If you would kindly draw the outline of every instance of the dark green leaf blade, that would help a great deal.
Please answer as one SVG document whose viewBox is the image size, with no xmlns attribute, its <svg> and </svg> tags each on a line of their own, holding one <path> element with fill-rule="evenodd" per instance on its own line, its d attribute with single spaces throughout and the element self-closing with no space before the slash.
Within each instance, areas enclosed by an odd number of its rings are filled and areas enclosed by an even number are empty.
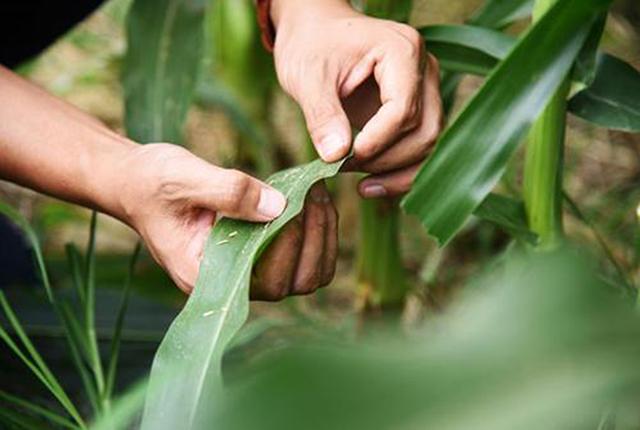
<svg viewBox="0 0 640 430">
<path fill-rule="evenodd" d="M 481 204 L 474 212 L 474 215 L 481 219 L 492 223 L 505 230 L 514 237 L 528 243 L 535 244 L 537 241 L 537 235 L 530 230 L 527 223 L 527 219 L 524 204 L 520 201 L 498 194 L 490 193 Z"/>
<path fill-rule="evenodd" d="M 480 75 L 486 75 L 494 68 L 496 64 L 508 54 L 515 42 L 514 37 L 489 29 L 466 25 L 434 25 L 420 28 L 419 31 L 426 41 L 426 45 L 429 51 L 437 57 L 443 70 Z"/>
<path fill-rule="evenodd" d="M 602 127 L 631 132 L 640 132 L 640 72 L 620 59 L 607 54 L 601 54 L 597 61 L 597 69 L 595 78 L 590 86 L 576 94 L 569 102 L 569 107 L 572 113 L 581 118 Z"/>
<path fill-rule="evenodd" d="M 127 133 L 130 137 L 142 143 L 157 142 L 167 142 L 178 143 L 182 142 L 182 128 L 192 97 L 201 61 L 203 50 L 204 15 L 205 5 L 204 0 L 135 0 L 130 10 L 126 25 L 128 46 L 124 62 L 123 84 L 124 88 L 126 113 L 125 118 Z"/>
<path fill-rule="evenodd" d="M 476 12 L 469 22 L 475 25 L 492 28 L 502 28 L 507 26 L 515 21 L 525 18 L 531 14 L 534 2 L 533 0 L 487 0 L 485 4 Z"/>
<path fill-rule="evenodd" d="M 287 196 L 288 204 L 283 214 L 273 222 L 266 224 L 257 224 L 228 219 L 221 220 L 212 231 L 206 246 L 195 289 L 183 310 L 173 322 L 157 352 L 152 368 L 142 425 L 142 429 L 182 429 L 201 428 L 213 407 L 221 384 L 220 366 L 223 352 L 231 339 L 246 320 L 248 313 L 248 292 L 251 269 L 254 261 L 273 236 L 290 220 L 301 211 L 307 191 L 316 181 L 336 175 L 343 162 L 328 164 L 317 160 L 308 164 L 280 172 L 273 176 L 267 181 Z"/>
<path fill-rule="evenodd" d="M 495 70 L 480 90 L 441 137 L 432 156 L 422 167 L 409 194 L 404 198 L 402 205 L 407 212 L 418 216 L 430 235 L 436 238 L 441 245 L 447 243 L 496 184 L 523 134 L 542 109 L 569 71 L 595 19 L 609 5 L 609 0 L 567 0 L 557 4 L 534 26 Z"/>
</svg>

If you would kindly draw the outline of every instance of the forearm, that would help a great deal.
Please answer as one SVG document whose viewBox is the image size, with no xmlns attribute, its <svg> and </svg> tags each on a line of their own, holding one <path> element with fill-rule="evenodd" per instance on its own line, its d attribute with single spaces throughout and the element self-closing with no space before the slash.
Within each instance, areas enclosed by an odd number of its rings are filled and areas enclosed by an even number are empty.
<svg viewBox="0 0 640 430">
<path fill-rule="evenodd" d="M 59 198 L 93 208 L 117 217 L 121 217 L 117 192 L 111 184 L 114 178 L 127 172 L 117 172 L 118 160 L 123 158 L 136 144 L 110 130 L 100 122 L 74 107 L 56 98 L 4 68 L 0 67 L 0 92 L 2 99 L 0 106 L 0 178 L 10 181 Z"/>
</svg>

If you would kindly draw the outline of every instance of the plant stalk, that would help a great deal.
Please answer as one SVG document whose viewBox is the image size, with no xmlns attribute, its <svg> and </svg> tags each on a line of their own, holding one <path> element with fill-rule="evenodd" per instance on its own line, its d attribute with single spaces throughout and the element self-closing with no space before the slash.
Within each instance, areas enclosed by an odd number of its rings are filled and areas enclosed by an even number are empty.
<svg viewBox="0 0 640 430">
<path fill-rule="evenodd" d="M 364 310 L 396 310 L 402 307 L 408 291 L 408 283 L 406 279 L 399 244 L 399 221 L 400 215 L 398 201 L 382 199 L 370 200 L 365 199 L 360 202 L 359 242 L 357 248 L 358 284 L 364 294 Z M 407 22 L 413 5 L 413 0 L 363 0 L 362 5 L 363 10 L 366 14 L 379 18 Z"/>
<path fill-rule="evenodd" d="M 539 117 L 532 126 L 527 144 L 524 168 L 523 189 L 525 206 L 530 229 L 539 236 L 538 249 L 552 249 L 558 246 L 564 235 L 562 212 L 563 195 L 562 190 L 567 99 L 570 88 L 570 80 L 567 76 Z M 534 7 L 533 18 L 536 22 L 557 0 L 537 0 Z"/>
<path fill-rule="evenodd" d="M 399 220 L 400 216 L 396 200 L 362 200 L 360 206 L 358 257 L 358 284 L 364 294 L 365 302 L 365 309 L 374 310 L 401 309 L 408 290 L 408 283 L 406 282 L 399 245 Z"/>
</svg>

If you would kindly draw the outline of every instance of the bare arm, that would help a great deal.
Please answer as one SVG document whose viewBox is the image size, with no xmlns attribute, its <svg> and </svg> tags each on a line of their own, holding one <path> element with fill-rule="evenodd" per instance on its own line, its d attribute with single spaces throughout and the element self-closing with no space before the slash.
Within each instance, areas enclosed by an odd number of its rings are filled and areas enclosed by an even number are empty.
<svg viewBox="0 0 640 430">
<path fill-rule="evenodd" d="M 111 191 L 110 183 L 114 182 L 114 175 L 118 175 L 115 166 L 137 145 L 131 141 L 110 130 L 100 122 L 71 105 L 54 97 L 41 89 L 0 66 L 0 92 L 2 99 L 0 106 L 0 177 L 50 195 L 96 209 L 124 220 L 124 214 L 116 196 Z"/>
</svg>

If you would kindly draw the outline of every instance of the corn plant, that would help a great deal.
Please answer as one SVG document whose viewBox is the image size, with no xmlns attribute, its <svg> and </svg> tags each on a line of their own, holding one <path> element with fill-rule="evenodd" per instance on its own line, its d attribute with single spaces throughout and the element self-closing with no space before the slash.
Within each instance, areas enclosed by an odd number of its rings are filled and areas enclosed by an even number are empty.
<svg viewBox="0 0 640 430">
<path fill-rule="evenodd" d="M 477 25 L 420 28 L 449 78 L 447 88 L 454 88 L 460 74 L 488 75 L 487 80 L 445 130 L 402 204 L 405 211 L 418 217 L 430 235 L 443 245 L 451 241 L 471 215 L 493 222 L 511 234 L 517 241 L 550 250 L 563 241 L 559 202 L 566 197 L 561 188 L 564 117 L 566 110 L 602 126 L 639 131 L 640 73 L 615 58 L 596 52 L 602 18 L 610 4 L 610 0 L 561 0 L 555 3 L 540 0 L 534 7 L 534 24 L 518 40 L 497 30 L 530 12 L 532 1 L 490 1 L 472 19 Z M 581 285 L 597 283 L 592 277 L 575 282 L 564 272 L 519 284 L 509 277 L 499 280 L 502 285 L 519 285 L 479 300 L 467 320 L 456 314 L 450 317 L 449 330 L 428 332 L 430 351 L 407 352 L 413 360 L 395 356 L 362 368 L 362 379 L 350 379 L 370 356 L 360 351 L 312 381 L 345 389 L 336 410 L 367 393 L 350 390 L 365 384 L 372 400 L 353 407 L 353 420 L 370 418 L 371 427 L 396 428 L 396 422 L 412 427 L 467 428 L 481 417 L 493 417 L 485 428 L 558 428 L 566 419 L 566 408 L 594 409 L 611 399 L 601 393 L 614 393 L 613 401 L 626 400 L 620 394 L 637 382 L 637 348 L 625 346 L 638 344 L 637 317 L 625 308 L 602 299 L 602 294 L 580 290 Z M 290 368 L 258 382 L 256 391 L 233 391 L 228 404 L 222 392 L 221 360 L 226 348 L 247 318 L 251 266 L 281 227 L 301 210 L 305 195 L 312 183 L 338 173 L 343 161 L 329 165 L 317 160 L 276 174 L 268 180 L 290 198 L 285 214 L 270 224 L 260 225 L 222 219 L 211 232 L 194 292 L 166 335 L 153 362 L 141 428 L 208 428 L 214 423 L 251 423 L 268 429 L 286 423 L 288 408 L 271 421 L 259 402 L 269 405 L 279 397 L 266 389 L 284 378 Z M 204 37 L 206 2 L 194 0 L 135 0 L 128 18 L 128 52 L 125 61 L 124 80 L 128 134 L 140 141 L 181 141 L 184 120 L 198 82 Z M 525 175 L 525 193 L 523 201 L 492 193 L 513 153 L 531 126 Z M 73 426 L 87 426 L 35 355 L 29 362 L 68 412 Z M 115 414 L 98 423 L 99 428 L 121 425 L 139 408 L 144 388 L 138 388 Z M 416 411 L 427 399 L 433 406 L 405 422 L 374 401 L 407 388 L 410 396 L 390 399 L 394 411 Z M 515 398 L 522 414 L 497 414 L 486 386 L 498 386 L 503 401 Z M 567 359 L 579 360 L 575 370 L 580 377 L 554 383 L 563 373 L 545 373 L 544 360 L 549 358 L 560 370 Z M 455 404 L 462 398 L 471 412 L 453 425 L 445 425 L 451 409 L 438 403 L 438 397 Z M 93 374 L 92 386 L 104 387 L 95 394 L 105 393 L 109 378 L 94 375 L 101 367 L 91 346 L 87 352 L 87 366 Z M 532 369 L 535 382 L 527 392 L 521 390 L 522 369 Z M 384 377 L 388 368 L 415 370 L 424 369 L 423 373 L 407 372 L 397 385 L 392 382 L 401 372 Z M 304 370 L 294 381 L 305 381 L 309 357 L 288 362 Z M 312 422 L 310 428 L 332 423 L 329 414 Z M 550 340 L 543 335 L 558 328 L 566 329 Z M 504 269 L 509 276 L 536 272 Z M 255 416 L 246 413 L 247 404 L 257 405 Z M 563 265 L 581 267 L 572 260 L 558 259 Z M 469 379 L 474 382 L 471 392 L 461 389 Z M 550 315 L 549 325 L 535 325 Z M 390 225 L 386 231 L 397 234 L 397 226 Z M 514 344 L 517 360 L 509 362 Z M 454 340 L 449 344 L 442 333 L 449 333 Z M 487 346 L 485 336 L 498 336 Z M 32 347 L 19 336 L 30 355 Z M 244 405 L 242 418 L 234 407 Z M 422 375 L 421 384 L 415 384 L 415 374 Z M 88 341 L 95 339 L 86 326 Z M 380 377 L 386 383 L 371 386 Z M 314 412 L 301 406 L 297 411 Z"/>
<path fill-rule="evenodd" d="M 207 45 L 206 49 L 208 58 L 203 78 L 197 92 L 197 99 L 205 105 L 219 107 L 228 116 L 239 133 L 239 138 L 236 144 L 240 162 L 247 161 L 254 165 L 258 174 L 264 176 L 274 172 L 276 147 L 272 143 L 273 132 L 268 116 L 276 81 L 271 55 L 263 47 L 260 38 L 260 32 L 255 23 L 254 3 L 249 0 L 229 1 L 210 1 L 205 19 L 205 34 Z"/>
<path fill-rule="evenodd" d="M 537 19 L 531 29 L 518 41 L 486 29 L 467 27 L 448 29 L 426 29 L 422 31 L 440 31 L 442 64 L 454 64 L 457 72 L 490 72 L 490 77 L 442 135 L 434 153 L 424 165 L 411 192 L 403 201 L 403 207 L 420 218 L 430 234 L 444 244 L 452 238 L 472 213 L 501 225 L 516 236 L 540 244 L 542 231 L 530 231 L 537 226 L 528 221 L 527 212 L 530 207 L 506 197 L 490 194 L 524 133 L 551 102 L 560 99 L 559 91 L 598 21 L 609 5 L 605 0 L 580 1 L 566 0 L 558 3 Z M 292 213 L 264 227 L 229 221 L 215 228 L 209 240 L 196 292 L 170 330 L 161 347 L 153 369 L 142 428 L 171 428 L 178 424 L 199 428 L 206 424 L 210 406 L 220 394 L 220 362 L 224 346 L 246 317 L 247 301 L 248 269 L 267 238 L 276 233 Z M 292 171 L 286 171 L 274 178 L 274 185 L 288 193 L 298 185 L 293 202 L 297 211 L 304 191 L 314 180 L 337 172 L 337 166 L 315 162 Z M 472 56 L 461 55 L 464 50 L 478 55 Z M 175 401 L 182 405 L 175 409 Z M 478 39 L 478 33 L 487 37 Z M 320 170 L 326 173 L 316 176 Z"/>
<path fill-rule="evenodd" d="M 409 283 L 406 277 L 399 243 L 400 215 L 398 200 L 377 200 L 360 200 L 359 207 L 359 241 L 357 247 L 357 253 L 358 286 L 362 291 L 365 301 L 364 306 L 365 310 L 400 310 L 409 291 Z M 362 6 L 364 12 L 374 17 L 392 19 L 407 23 L 413 4 L 412 0 L 395 1 L 391 0 L 366 0 Z"/>
</svg>

